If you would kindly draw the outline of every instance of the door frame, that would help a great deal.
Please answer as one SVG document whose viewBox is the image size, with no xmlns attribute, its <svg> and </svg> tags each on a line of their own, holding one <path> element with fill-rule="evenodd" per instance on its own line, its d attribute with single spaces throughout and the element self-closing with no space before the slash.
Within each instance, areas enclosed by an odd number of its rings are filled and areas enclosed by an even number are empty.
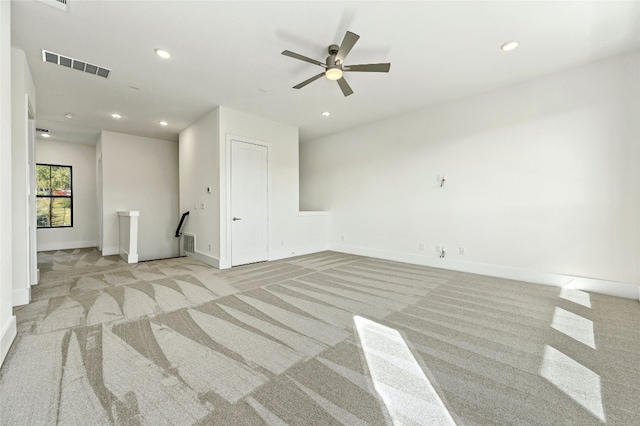
<svg viewBox="0 0 640 426">
<path fill-rule="evenodd" d="M 224 169 L 220 177 L 222 182 L 221 186 L 224 190 L 224 196 L 221 195 L 221 201 L 224 200 L 225 206 L 220 209 L 220 224 L 221 250 L 219 262 L 219 269 L 224 269 L 231 268 L 231 259 L 232 228 L 231 219 L 232 215 L 231 208 L 231 146 L 233 141 L 236 141 L 266 147 L 267 151 L 267 256 L 268 260 L 270 254 L 269 245 L 270 238 L 271 196 L 271 143 L 246 137 L 229 134 L 226 134 L 225 149 L 223 158 L 225 158 Z"/>
<path fill-rule="evenodd" d="M 25 95 L 27 108 L 27 175 L 27 192 L 28 232 L 28 244 L 29 252 L 28 256 L 29 270 L 28 274 L 29 278 L 29 285 L 37 285 L 39 281 L 39 270 L 37 262 L 37 229 L 36 186 L 35 132 L 35 112 L 28 95 Z"/>
</svg>

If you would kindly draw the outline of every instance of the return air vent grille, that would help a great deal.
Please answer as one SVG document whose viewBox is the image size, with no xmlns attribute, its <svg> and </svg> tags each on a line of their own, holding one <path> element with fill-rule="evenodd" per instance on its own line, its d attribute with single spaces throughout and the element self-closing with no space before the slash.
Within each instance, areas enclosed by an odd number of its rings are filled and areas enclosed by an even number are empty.
<svg viewBox="0 0 640 426">
<path fill-rule="evenodd" d="M 106 68 L 95 65 L 76 59 L 64 56 L 50 51 L 42 50 L 42 61 L 57 64 L 69 68 L 71 68 L 91 74 L 106 78 L 111 74 L 111 70 Z"/>
<path fill-rule="evenodd" d="M 48 5 L 64 11 L 67 11 L 67 0 L 38 0 L 41 2 Z"/>
<path fill-rule="evenodd" d="M 195 235 L 193 234 L 189 234 L 185 233 L 182 235 L 183 239 L 183 250 L 188 253 L 194 253 L 195 251 Z"/>
</svg>

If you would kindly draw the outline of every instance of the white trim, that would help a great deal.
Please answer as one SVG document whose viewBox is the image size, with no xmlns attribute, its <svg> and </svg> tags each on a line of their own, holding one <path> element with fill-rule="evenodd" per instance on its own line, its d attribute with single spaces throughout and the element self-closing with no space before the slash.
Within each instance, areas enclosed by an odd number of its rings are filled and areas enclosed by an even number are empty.
<svg viewBox="0 0 640 426">
<path fill-rule="evenodd" d="M 69 249 L 84 248 L 97 247 L 97 241 L 93 240 L 91 241 L 84 241 L 64 242 L 54 243 L 38 244 L 37 249 L 38 252 L 44 251 L 63 250 Z"/>
<path fill-rule="evenodd" d="M 28 216 L 27 220 L 28 224 L 28 269 L 29 285 L 38 285 L 37 262 L 37 219 L 36 196 L 36 172 L 35 149 L 35 109 L 32 105 L 29 94 L 25 94 L 25 101 L 27 109 L 26 113 L 27 117 L 27 174 L 27 212 Z"/>
<path fill-rule="evenodd" d="M 328 250 L 328 246 L 325 244 L 312 244 L 308 245 L 285 249 L 270 251 L 269 254 L 269 261 L 289 258 L 297 256 L 305 255 L 309 254 L 322 252 Z"/>
<path fill-rule="evenodd" d="M 119 255 L 128 263 L 138 263 L 138 252 L 137 248 L 138 244 L 138 225 L 139 211 L 118 211 L 119 233 Z"/>
<path fill-rule="evenodd" d="M 570 288 L 574 289 L 604 294 L 613 296 L 640 300 L 640 286 L 635 284 L 618 282 L 596 279 L 581 277 L 574 277 L 570 284 Z"/>
<path fill-rule="evenodd" d="M 226 204 L 225 209 L 221 209 L 220 228 L 225 228 L 226 235 L 224 236 L 225 242 L 220 245 L 225 247 L 227 253 L 220 253 L 219 269 L 226 269 L 232 267 L 231 250 L 232 243 L 231 238 L 231 232 L 232 226 L 230 218 L 231 218 L 231 149 L 232 141 L 242 142 L 262 146 L 267 148 L 267 250 L 267 259 L 270 259 L 269 249 L 271 217 L 271 187 L 272 189 L 271 174 L 272 169 L 271 158 L 272 148 L 271 143 L 259 140 L 227 133 L 225 136 L 225 169 L 224 177 L 225 181 L 222 181 L 222 173 L 221 176 L 220 188 L 225 191 L 224 197 Z M 221 240 L 224 233 L 220 232 Z"/>
<path fill-rule="evenodd" d="M 314 216 L 329 216 L 330 212 L 328 211 L 299 211 L 298 214 L 299 217 Z"/>
<path fill-rule="evenodd" d="M 186 252 L 186 253 L 188 257 L 192 257 L 204 263 L 217 269 L 221 269 L 220 266 L 220 260 L 216 258 L 206 254 L 196 251 L 193 253 Z"/>
<path fill-rule="evenodd" d="M 219 269 L 227 269 L 231 268 L 231 264 L 230 260 L 226 257 L 222 257 L 222 255 L 219 260 L 218 270 Z"/>
<path fill-rule="evenodd" d="M 13 307 L 26 305 L 29 304 L 30 300 L 30 288 L 26 289 L 23 289 L 13 290 L 12 299 L 13 303 Z"/>
<path fill-rule="evenodd" d="M 119 253 L 119 247 L 104 247 L 102 250 L 102 255 L 103 257 L 106 256 L 118 255 Z"/>
<path fill-rule="evenodd" d="M 618 282 L 559 274 L 498 265 L 478 263 L 448 258 L 430 257 L 399 252 L 340 244 L 330 244 L 329 249 L 333 251 L 376 258 L 456 271 L 521 281 L 558 287 L 568 287 L 613 296 L 640 300 L 640 288 L 638 284 Z"/>
<path fill-rule="evenodd" d="M 0 366 L 4 361 L 6 356 L 17 334 L 16 317 L 12 316 L 7 323 L 0 333 Z"/>
<path fill-rule="evenodd" d="M 125 249 L 120 248 L 119 255 L 128 263 L 138 263 L 138 254 L 130 254 L 124 250 Z"/>
</svg>

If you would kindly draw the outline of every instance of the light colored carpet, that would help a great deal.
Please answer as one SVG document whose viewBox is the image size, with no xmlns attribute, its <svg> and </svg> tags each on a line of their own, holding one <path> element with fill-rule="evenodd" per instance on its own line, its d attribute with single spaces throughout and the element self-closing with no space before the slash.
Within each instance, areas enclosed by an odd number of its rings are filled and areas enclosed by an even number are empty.
<svg viewBox="0 0 640 426">
<path fill-rule="evenodd" d="M 205 425 L 274 425 L 505 424 L 640 424 L 640 305 L 638 301 L 330 252 L 218 271 L 188 257 L 128 265 L 114 257 L 103 258 L 93 249 L 39 253 L 42 282 L 33 289 L 33 303 L 16 310 L 19 334 L 0 372 L 0 421 L 2 425 L 138 425 Z"/>
</svg>

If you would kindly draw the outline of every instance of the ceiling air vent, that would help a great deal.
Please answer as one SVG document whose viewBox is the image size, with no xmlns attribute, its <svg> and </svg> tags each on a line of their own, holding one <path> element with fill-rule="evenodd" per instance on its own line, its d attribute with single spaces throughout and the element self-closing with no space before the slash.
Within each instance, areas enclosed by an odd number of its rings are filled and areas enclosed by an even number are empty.
<svg viewBox="0 0 640 426">
<path fill-rule="evenodd" d="M 43 3 L 51 6 L 64 11 L 66 12 L 67 10 L 67 0 L 38 0 Z"/>
<path fill-rule="evenodd" d="M 106 78 L 110 75 L 111 70 L 76 59 L 64 56 L 50 51 L 42 50 L 42 59 L 44 62 L 48 62 L 60 65 L 69 68 L 71 68 L 91 74 Z"/>
</svg>

